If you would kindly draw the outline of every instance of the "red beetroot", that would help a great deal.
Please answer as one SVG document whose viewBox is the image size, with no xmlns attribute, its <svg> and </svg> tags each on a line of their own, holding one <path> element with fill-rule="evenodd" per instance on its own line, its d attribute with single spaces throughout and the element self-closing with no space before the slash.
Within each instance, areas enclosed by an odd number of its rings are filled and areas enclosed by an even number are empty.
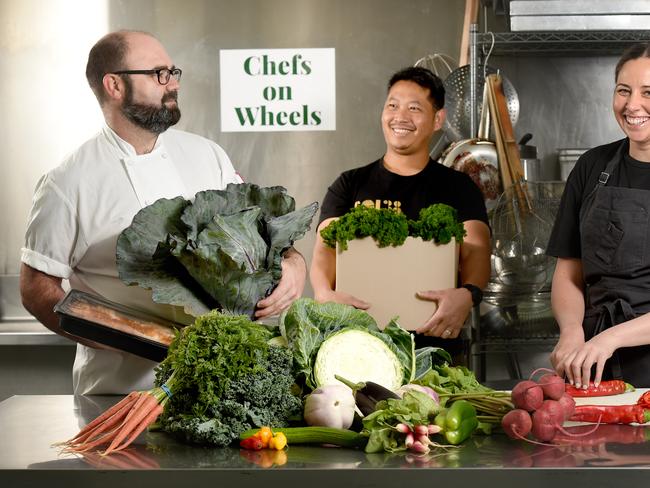
<svg viewBox="0 0 650 488">
<path fill-rule="evenodd" d="M 530 380 L 524 380 L 515 385 L 511 393 L 511 397 L 514 405 L 517 408 L 523 409 L 530 412 L 537 410 L 542 405 L 544 398 L 543 390 L 538 384 Z"/>
<path fill-rule="evenodd" d="M 565 412 L 562 406 L 559 401 L 549 399 L 545 400 L 539 410 L 545 410 L 550 413 L 555 421 L 558 425 L 562 425 L 565 419 L 564 416 Z"/>
<path fill-rule="evenodd" d="M 532 415 L 532 429 L 531 431 L 534 437 L 540 441 L 545 442 L 551 441 L 555 435 L 558 427 L 558 424 L 552 413 L 547 410 L 537 410 Z"/>
<path fill-rule="evenodd" d="M 565 393 L 558 401 L 562 407 L 564 411 L 564 420 L 569 420 L 574 413 L 576 404 L 574 398 L 570 395 Z"/>
<path fill-rule="evenodd" d="M 557 375 L 549 373 L 544 375 L 539 379 L 538 383 L 542 389 L 545 397 L 554 400 L 559 400 L 565 393 L 565 383 L 563 379 Z"/>
<path fill-rule="evenodd" d="M 526 410 L 520 409 L 514 409 L 503 416 L 501 424 L 503 429 L 508 436 L 514 439 L 521 439 L 530 433 L 532 426 L 532 420 L 530 415 Z"/>
</svg>

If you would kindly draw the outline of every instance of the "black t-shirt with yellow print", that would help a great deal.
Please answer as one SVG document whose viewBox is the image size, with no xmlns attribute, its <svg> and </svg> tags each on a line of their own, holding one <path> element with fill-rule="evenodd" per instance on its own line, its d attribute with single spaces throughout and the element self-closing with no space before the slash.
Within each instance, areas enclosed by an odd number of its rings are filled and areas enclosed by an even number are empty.
<svg viewBox="0 0 650 488">
<path fill-rule="evenodd" d="M 409 176 L 403 176 L 390 172 L 384 166 L 382 158 L 370 164 L 344 172 L 338 177 L 328 189 L 321 207 L 319 223 L 328 218 L 341 216 L 357 205 L 362 204 L 373 207 L 396 209 L 402 212 L 410 219 L 417 219 L 420 210 L 436 203 L 444 203 L 455 208 L 461 221 L 478 220 L 489 223 L 482 193 L 468 175 L 447 167 L 430 159 L 426 167 L 419 173 Z"/>
</svg>

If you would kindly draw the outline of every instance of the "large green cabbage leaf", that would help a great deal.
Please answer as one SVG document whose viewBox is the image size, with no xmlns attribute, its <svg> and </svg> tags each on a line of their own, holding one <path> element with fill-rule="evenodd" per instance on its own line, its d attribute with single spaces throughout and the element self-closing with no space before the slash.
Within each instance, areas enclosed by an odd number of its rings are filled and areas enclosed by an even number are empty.
<svg viewBox="0 0 650 488">
<path fill-rule="evenodd" d="M 136 285 L 152 290 L 152 299 L 158 303 L 182 306 L 187 314 L 197 316 L 216 308 L 235 314 L 253 315 L 256 303 L 270 293 L 281 278 L 281 262 L 283 253 L 307 232 L 318 207 L 316 202 L 297 210 L 293 199 L 282 186 L 262 188 L 253 184 L 229 184 L 225 190 L 210 190 L 197 193 L 193 202 L 177 197 L 173 199 L 161 199 L 137 213 L 131 225 L 120 234 L 117 244 L 117 264 L 119 276 L 125 284 Z"/>
</svg>

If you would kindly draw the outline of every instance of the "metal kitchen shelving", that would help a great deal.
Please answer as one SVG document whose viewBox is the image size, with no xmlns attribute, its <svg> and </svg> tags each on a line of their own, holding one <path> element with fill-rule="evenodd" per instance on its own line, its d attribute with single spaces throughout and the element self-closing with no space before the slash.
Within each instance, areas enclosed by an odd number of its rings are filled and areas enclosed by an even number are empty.
<svg viewBox="0 0 650 488">
<path fill-rule="evenodd" d="M 564 56 L 572 54 L 583 55 L 618 55 L 626 47 L 636 42 L 650 42 L 650 30 L 642 31 L 551 31 L 529 32 L 491 32 L 476 33 L 476 46 L 486 53 L 492 42 L 492 35 L 494 35 L 494 48 L 491 55 L 555 55 Z"/>
</svg>

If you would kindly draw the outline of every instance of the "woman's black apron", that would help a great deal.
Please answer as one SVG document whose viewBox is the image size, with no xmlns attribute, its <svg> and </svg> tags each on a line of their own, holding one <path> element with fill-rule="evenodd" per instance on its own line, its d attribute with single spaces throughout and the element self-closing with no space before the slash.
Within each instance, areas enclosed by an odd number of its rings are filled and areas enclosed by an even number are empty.
<svg viewBox="0 0 650 488">
<path fill-rule="evenodd" d="M 586 283 L 585 298 L 585 318 L 583 324 L 586 341 L 608 328 L 646 313 L 650 312 L 650 252 L 648 239 L 650 218 L 650 191 L 646 190 L 607 186 L 608 180 L 620 164 L 628 150 L 629 145 L 626 138 L 599 177 L 599 181 L 583 202 L 580 213 L 580 225 L 583 274 Z M 603 379 L 622 379 L 638 387 L 650 387 L 650 345 L 630 348 L 619 348 L 606 363 Z"/>
</svg>

